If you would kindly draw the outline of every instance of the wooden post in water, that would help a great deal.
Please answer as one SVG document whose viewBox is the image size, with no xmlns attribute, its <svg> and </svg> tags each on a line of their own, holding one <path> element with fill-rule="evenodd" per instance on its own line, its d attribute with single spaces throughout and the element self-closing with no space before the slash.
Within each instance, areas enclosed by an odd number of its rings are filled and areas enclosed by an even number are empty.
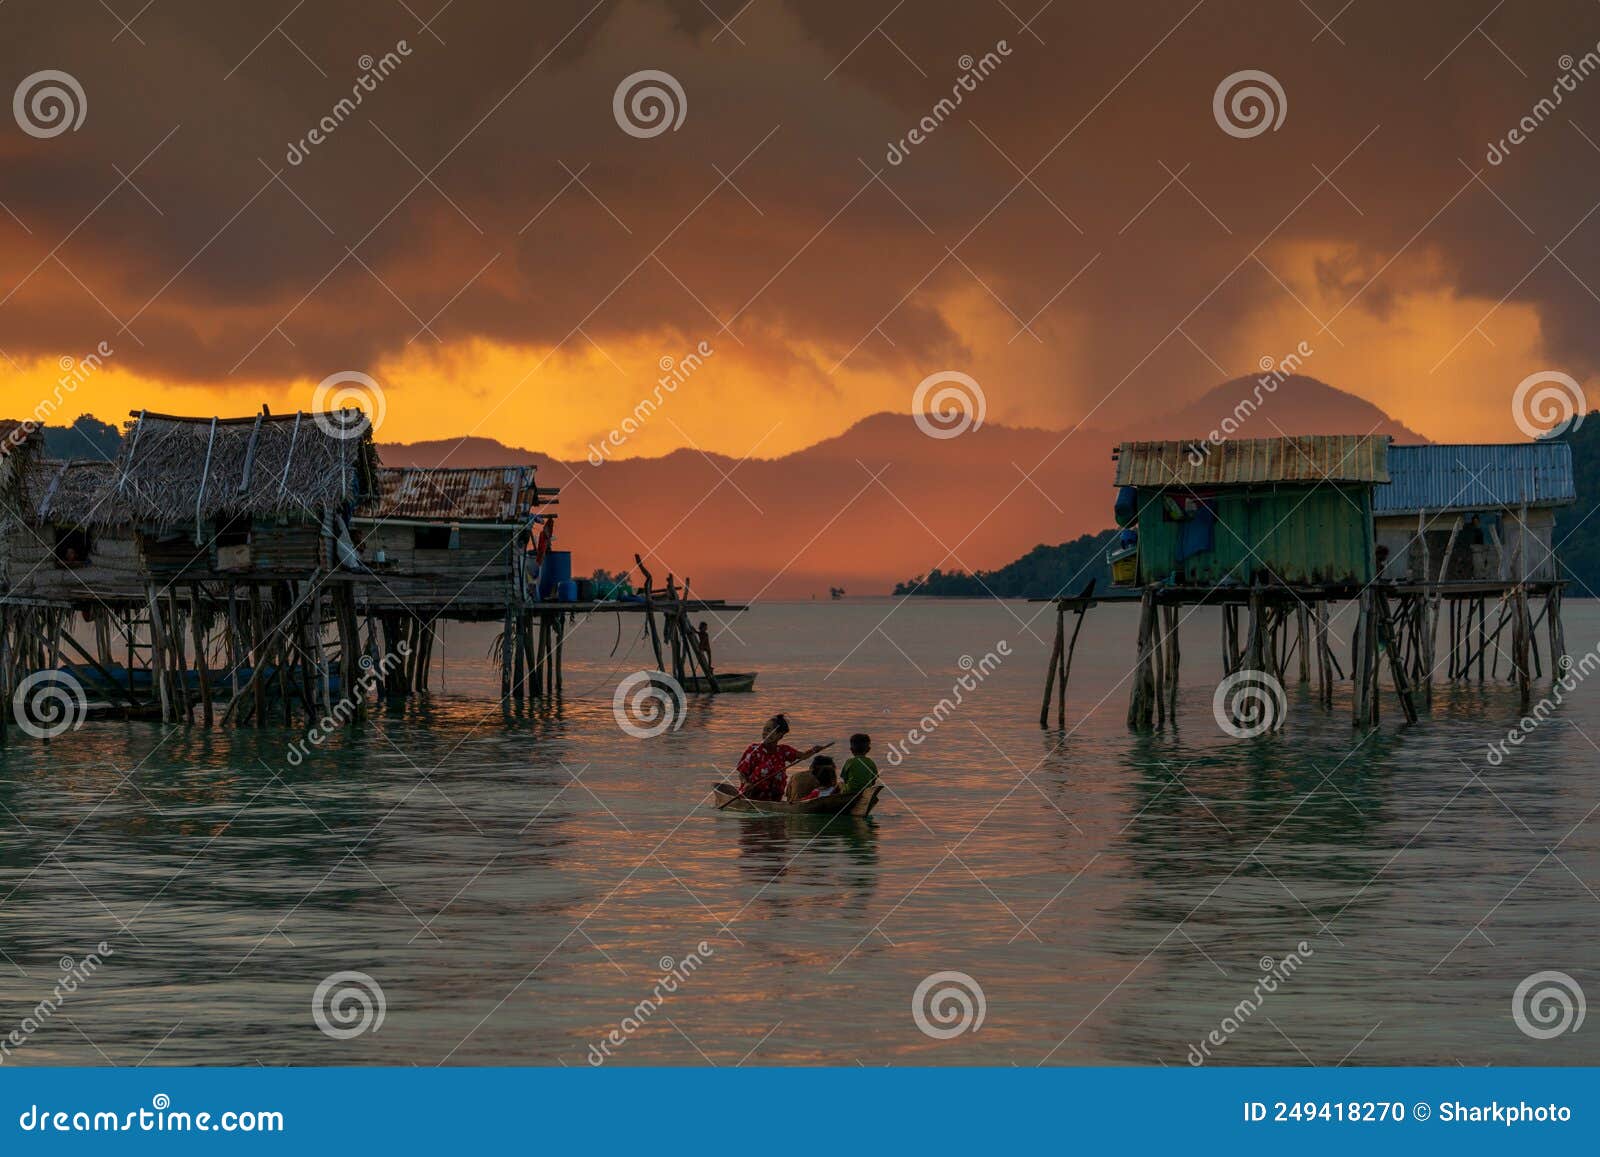
<svg viewBox="0 0 1600 1157">
<path fill-rule="evenodd" d="M 1560 678 L 1568 666 L 1568 662 L 1561 623 L 1561 589 L 1559 585 L 1552 585 L 1546 596 L 1545 614 L 1551 660 L 1552 679 Z"/>
<path fill-rule="evenodd" d="M 158 595 L 153 581 L 146 588 L 151 648 L 150 666 L 153 680 L 157 688 L 164 723 L 173 721 L 172 705 L 163 647 Z"/>
<path fill-rule="evenodd" d="M 203 724 L 209 729 L 213 724 L 213 705 L 205 646 L 205 634 L 201 622 L 200 597 L 200 583 L 191 584 L 191 626 L 193 634 L 202 710 Z"/>
<path fill-rule="evenodd" d="M 1065 631 L 1064 622 L 1065 610 L 1063 602 L 1058 598 L 1055 602 L 1056 617 L 1057 621 L 1053 647 L 1047 666 L 1046 680 L 1039 719 L 1040 728 L 1048 728 L 1052 691 L 1058 675 L 1062 661 L 1065 642 Z"/>
<path fill-rule="evenodd" d="M 1178 644 L 1178 627 L 1182 622 L 1181 607 L 1167 607 L 1168 622 L 1166 629 L 1166 714 L 1171 715 L 1174 728 L 1178 727 L 1178 668 L 1182 660 L 1182 652 Z M 1078 636 L 1075 630 L 1072 634 L 1072 642 L 1077 642 Z M 1083 619 L 1081 614 L 1077 623 L 1082 623 Z M 1062 680 L 1062 687 L 1066 687 L 1066 680 Z"/>
<path fill-rule="evenodd" d="M 1164 726 L 1166 719 L 1165 625 L 1164 609 L 1158 603 L 1153 606 L 1151 658 L 1152 686 L 1156 727 Z"/>
<path fill-rule="evenodd" d="M 1387 597 L 1381 592 L 1374 592 L 1377 625 L 1381 644 L 1387 656 L 1391 674 L 1404 716 L 1408 722 L 1415 723 L 1418 717 L 1411 684 L 1399 654 L 1399 643 Z"/>
<path fill-rule="evenodd" d="M 1151 729 L 1154 693 L 1152 666 L 1152 653 L 1155 613 L 1155 587 L 1147 587 L 1142 596 L 1136 648 L 1136 663 L 1133 678 L 1127 722 L 1129 727 L 1137 731 L 1145 731 Z"/>
<path fill-rule="evenodd" d="M 1366 639 L 1370 597 L 1364 589 L 1359 596 L 1357 622 L 1351 637 L 1352 663 L 1352 724 L 1356 727 L 1366 727 L 1370 721 L 1370 713 L 1367 706 L 1367 672 L 1369 661 L 1368 648 Z"/>
<path fill-rule="evenodd" d="M 1309 607 L 1302 601 L 1297 604 L 1297 635 L 1299 651 L 1299 683 L 1308 685 L 1311 681 L 1310 662 L 1311 639 Z"/>
</svg>

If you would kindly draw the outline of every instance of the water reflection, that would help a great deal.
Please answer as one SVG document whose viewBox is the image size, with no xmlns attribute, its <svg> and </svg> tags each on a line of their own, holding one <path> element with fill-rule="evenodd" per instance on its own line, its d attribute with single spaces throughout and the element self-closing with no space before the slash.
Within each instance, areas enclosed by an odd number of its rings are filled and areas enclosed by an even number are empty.
<svg viewBox="0 0 1600 1157">
<path fill-rule="evenodd" d="M 1037 728 L 1039 655 L 1003 667 L 901 767 L 883 766 L 889 792 L 873 817 L 755 817 L 712 812 L 705 793 L 775 709 L 791 711 L 797 732 L 818 741 L 869 728 L 882 751 L 943 694 L 957 659 L 1017 633 L 1005 607 L 911 603 L 895 612 L 893 645 L 870 632 L 882 609 L 771 607 L 741 621 L 726 662 L 763 670 L 757 694 L 693 700 L 682 728 L 642 742 L 617 727 L 610 696 L 621 672 L 608 635 L 572 661 L 567 699 L 504 714 L 492 700 L 496 678 L 455 634 L 446 692 L 382 711 L 289 759 L 298 731 L 93 724 L 48 746 L 13 742 L 0 753 L 0 950 L 0 1007 L 33 1007 L 61 954 L 107 939 L 117 952 L 67 1014 L 29 1043 L 18 1062 L 135 1063 L 159 1043 L 151 1063 L 548 1063 L 580 1061 L 595 1032 L 635 1007 L 660 967 L 705 939 L 717 948 L 703 979 L 674 994 L 667 1022 L 629 1041 L 623 1064 L 809 1060 L 951 1063 L 1177 1063 L 1273 958 L 1305 939 L 1315 952 L 1290 986 L 1215 1059 L 1227 1063 L 1336 1062 L 1359 1043 L 1352 1061 L 1573 1063 L 1600 1059 L 1586 1033 L 1535 1044 L 1514 1031 L 1504 1011 L 1513 986 L 1538 965 L 1589 979 L 1597 848 L 1588 735 L 1600 733 L 1600 698 L 1584 687 L 1502 767 L 1489 767 L 1482 753 L 1519 715 L 1515 694 L 1497 683 L 1440 689 L 1420 724 L 1354 733 L 1345 697 L 1328 713 L 1295 693 L 1283 733 L 1240 742 L 1214 727 L 1203 647 L 1186 648 L 1181 731 L 1129 735 L 1118 695 L 1094 704 L 1124 676 L 1131 619 L 1092 620 L 1080 645 L 1066 734 Z M 384 1031 L 342 1043 L 323 1036 L 308 1015 L 315 983 L 340 968 L 377 977 L 390 1000 Z M 934 1042 L 911 1022 L 909 998 L 923 977 L 953 968 L 981 982 L 990 1011 L 983 1031 Z M 1573 606 L 1573 637 L 1600 612 Z"/>
</svg>

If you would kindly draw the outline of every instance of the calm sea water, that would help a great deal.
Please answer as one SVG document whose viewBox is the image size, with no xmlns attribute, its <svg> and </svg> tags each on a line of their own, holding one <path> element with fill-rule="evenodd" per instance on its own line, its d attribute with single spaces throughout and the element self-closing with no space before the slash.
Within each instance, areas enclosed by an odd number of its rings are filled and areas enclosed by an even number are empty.
<svg viewBox="0 0 1600 1157">
<path fill-rule="evenodd" d="M 285 752 L 298 733 L 94 723 L 49 745 L 15 739 L 0 761 L 0 1037 L 32 1015 L 69 964 L 104 941 L 111 953 L 5 1064 L 582 1064 L 613 1029 L 612 1063 L 1181 1064 L 1214 1029 L 1213 1064 L 1600 1064 L 1596 1027 L 1535 1040 L 1513 1018 L 1513 990 L 1530 974 L 1557 969 L 1600 997 L 1593 945 L 1600 920 L 1600 686 L 1583 686 L 1499 768 L 1484 763 L 1486 744 L 1519 717 L 1515 695 L 1500 685 L 1440 687 L 1432 715 L 1407 728 L 1389 696 L 1383 728 L 1364 737 L 1350 728 L 1347 686 L 1329 715 L 1296 685 L 1282 734 L 1233 740 L 1214 721 L 1218 616 L 1200 610 L 1184 626 L 1184 684 L 1177 729 L 1135 738 L 1123 725 L 1135 613 L 1124 606 L 1091 611 L 1074 667 L 1068 733 L 1036 726 L 1050 624 L 1037 605 L 868 601 L 757 606 L 717 640 L 720 667 L 761 671 L 757 694 L 693 702 L 681 729 L 640 741 L 618 728 L 611 690 L 646 654 L 623 622 L 596 618 L 572 634 L 565 702 L 507 721 L 489 700 L 488 631 L 451 627 L 433 699 L 334 738 L 292 767 Z M 789 712 L 798 745 L 870 731 L 890 790 L 871 820 L 754 819 L 712 812 L 703 799 L 772 711 Z M 344 1040 L 325 1034 L 312 1015 L 318 982 L 342 970 L 368 974 L 384 994 L 382 1026 Z M 900 767 L 883 757 L 975 661 L 1004 641 L 1011 653 Z M 932 990 L 958 985 L 983 1022 L 945 1039 L 923 1032 L 913 1008 L 919 983 L 942 971 Z M 1567 635 L 1576 655 L 1600 640 L 1600 607 L 1569 601 Z M 1292 972 L 1253 1008 L 1238 1008 L 1293 952 Z M 699 967 L 623 1025 L 693 953 Z"/>
</svg>

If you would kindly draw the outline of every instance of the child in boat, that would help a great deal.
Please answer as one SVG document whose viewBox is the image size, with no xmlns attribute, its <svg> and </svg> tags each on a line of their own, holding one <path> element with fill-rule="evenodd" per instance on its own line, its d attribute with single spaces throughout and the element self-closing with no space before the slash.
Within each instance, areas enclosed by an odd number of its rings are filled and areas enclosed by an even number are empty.
<svg viewBox="0 0 1600 1157">
<path fill-rule="evenodd" d="M 850 737 L 851 757 L 845 762 L 842 772 L 843 790 L 849 794 L 865 789 L 878 779 L 878 767 L 868 754 L 871 747 L 870 735 L 857 733 Z"/>
<path fill-rule="evenodd" d="M 812 761 L 809 769 L 798 771 L 789 778 L 785 788 L 784 799 L 789 802 L 796 802 L 809 797 L 820 785 L 819 770 L 825 767 L 831 772 L 835 766 L 833 759 L 825 755 L 817 755 Z"/>
<path fill-rule="evenodd" d="M 825 755 L 814 760 L 809 774 L 816 780 L 817 787 L 801 798 L 805 800 L 819 799 L 838 794 L 838 774 L 833 760 Z"/>
</svg>

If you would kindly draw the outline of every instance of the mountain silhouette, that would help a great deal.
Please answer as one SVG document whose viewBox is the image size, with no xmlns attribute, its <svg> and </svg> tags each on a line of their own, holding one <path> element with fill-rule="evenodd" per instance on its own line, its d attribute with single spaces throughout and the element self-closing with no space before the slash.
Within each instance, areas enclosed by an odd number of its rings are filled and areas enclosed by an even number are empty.
<svg viewBox="0 0 1600 1157">
<path fill-rule="evenodd" d="M 1145 414 L 1136 428 L 1033 429 L 988 423 L 949 439 L 928 437 L 910 415 L 879 412 L 833 437 L 781 458 L 744 460 L 684 448 L 656 458 L 623 458 L 595 467 L 476 437 L 379 446 L 387 465 L 460 466 L 533 463 L 541 486 L 560 486 L 558 547 L 574 551 L 574 573 L 627 569 L 638 550 L 661 581 L 669 571 L 710 598 L 825 598 L 830 587 L 843 586 L 854 594 L 887 594 L 896 582 L 918 573 L 999 568 L 1043 543 L 1060 543 L 1111 525 L 1113 448 L 1123 440 L 1205 437 L 1235 414 L 1240 400 L 1261 398 L 1233 432 L 1239 438 L 1317 433 L 1386 434 L 1408 444 L 1427 440 L 1364 400 L 1309 377 L 1290 376 L 1269 392 L 1253 376 L 1223 382 L 1181 409 Z"/>
</svg>

